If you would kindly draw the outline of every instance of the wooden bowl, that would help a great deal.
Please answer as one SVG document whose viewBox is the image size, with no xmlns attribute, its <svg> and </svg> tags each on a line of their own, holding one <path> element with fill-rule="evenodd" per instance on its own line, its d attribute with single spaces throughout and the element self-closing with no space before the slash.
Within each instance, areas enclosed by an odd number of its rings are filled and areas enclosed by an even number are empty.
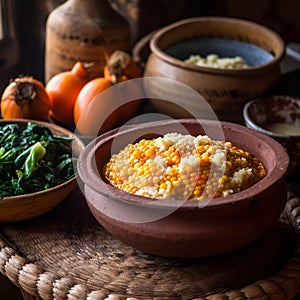
<svg viewBox="0 0 300 300">
<path fill-rule="evenodd" d="M 288 156 L 282 146 L 273 139 L 247 127 L 231 123 L 208 120 L 184 119 L 180 120 L 158 121 L 133 126 L 120 130 L 116 129 L 100 136 L 88 145 L 79 156 L 78 163 L 78 172 L 84 186 L 84 193 L 90 210 L 101 225 L 112 234 L 124 242 L 146 253 L 170 257 L 201 257 L 222 254 L 242 247 L 256 240 L 267 232 L 275 223 L 285 206 L 287 197 L 284 178 L 289 162 Z M 128 144 L 146 137 L 156 137 L 170 132 L 189 133 L 193 135 L 206 134 L 215 139 L 223 138 L 251 153 L 263 162 L 267 170 L 267 175 L 255 185 L 241 192 L 224 197 L 199 201 L 170 201 L 156 200 L 127 193 L 112 186 L 105 178 L 103 170 L 105 164 L 113 153 L 117 152 Z"/>
<path fill-rule="evenodd" d="M 251 100 L 246 103 L 243 110 L 244 121 L 247 127 L 257 130 L 277 140 L 287 151 L 290 158 L 289 174 L 293 174 L 300 170 L 300 98 L 296 96 L 286 95 L 270 95 Z M 281 130 L 275 132 L 265 126 L 268 124 L 275 124 L 283 124 L 296 126 L 298 129 L 298 134 L 293 134 L 286 132 L 281 132 Z"/>
<path fill-rule="evenodd" d="M 8 197 L 4 197 L 0 202 L 0 222 L 14 222 L 28 220 L 42 215 L 48 212 L 58 205 L 77 185 L 78 176 L 76 176 L 54 187 L 38 192 Z M 74 139 L 71 144 L 74 155 L 78 156 L 84 148 L 84 145 L 82 141 L 70 131 L 60 126 L 46 122 L 31 120 L 15 119 L 17 120 L 6 120 L 0 119 L 0 126 L 3 126 L 7 124 L 16 123 L 26 127 L 26 123 L 30 122 L 46 126 L 56 135 L 73 137 Z"/>
<path fill-rule="evenodd" d="M 271 90 L 277 83 L 281 76 L 279 63 L 283 57 L 285 49 L 283 40 L 277 33 L 261 25 L 244 20 L 220 17 L 198 17 L 182 20 L 162 28 L 153 33 L 152 37 L 147 36 L 138 43 L 133 51 L 137 61 L 144 56 L 150 46 L 150 54 L 145 64 L 144 77 L 152 77 L 165 78 L 183 83 L 199 93 L 210 105 L 220 120 L 239 123 L 243 123 L 242 109 L 247 100 L 263 95 Z M 147 85 L 145 89 L 151 93 L 150 102 L 158 112 L 177 118 L 185 118 L 200 113 L 195 117 L 206 118 L 201 114 L 202 110 L 201 104 L 197 106 L 197 100 L 178 90 L 170 83 L 161 82 Z M 192 54 L 198 54 L 204 56 L 215 53 L 222 57 L 230 57 L 241 56 L 251 66 L 246 69 L 227 69 L 196 66 L 183 61 Z M 169 94 L 181 96 L 172 103 L 164 100 Z M 149 45 L 145 42 L 149 39 Z"/>
</svg>

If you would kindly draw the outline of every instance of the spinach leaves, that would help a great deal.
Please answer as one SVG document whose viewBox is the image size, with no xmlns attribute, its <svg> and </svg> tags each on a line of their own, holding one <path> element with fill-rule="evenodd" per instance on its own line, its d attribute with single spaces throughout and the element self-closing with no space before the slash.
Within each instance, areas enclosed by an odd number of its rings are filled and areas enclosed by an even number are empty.
<svg viewBox="0 0 300 300">
<path fill-rule="evenodd" d="M 25 128 L 16 123 L 8 124 L 0 127 L 0 199 L 6 196 L 12 196 L 40 191 L 57 185 L 75 176 L 73 168 L 73 163 L 76 158 L 72 157 L 72 149 L 70 145 L 71 137 L 65 137 L 54 135 L 47 127 L 37 124 L 29 122 Z"/>
</svg>

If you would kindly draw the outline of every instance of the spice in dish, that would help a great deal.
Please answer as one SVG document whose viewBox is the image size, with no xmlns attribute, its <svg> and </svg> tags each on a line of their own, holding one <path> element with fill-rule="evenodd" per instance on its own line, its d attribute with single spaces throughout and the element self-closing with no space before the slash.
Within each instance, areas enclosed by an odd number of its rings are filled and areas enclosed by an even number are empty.
<svg viewBox="0 0 300 300">
<path fill-rule="evenodd" d="M 138 143 L 130 144 L 117 153 L 113 155 L 105 166 L 105 176 L 112 185 L 127 192 L 156 199 L 175 199 L 179 200 L 192 199 L 201 200 L 222 197 L 241 191 L 251 186 L 263 178 L 266 174 L 266 169 L 260 161 L 248 152 L 237 147 L 230 142 L 216 141 L 205 135 L 194 136 L 175 133 L 168 133 L 161 137 L 150 139 L 142 139 Z"/>
<path fill-rule="evenodd" d="M 184 61 L 187 63 L 198 66 L 227 69 L 242 69 L 249 68 L 249 66 L 243 58 L 239 56 L 233 57 L 220 57 L 216 54 L 210 54 L 205 57 L 203 57 L 199 55 L 191 55 Z"/>
<path fill-rule="evenodd" d="M 277 122 L 273 122 L 275 123 L 267 123 L 262 125 L 263 128 L 274 133 L 285 135 L 300 135 L 300 126 L 297 126 L 293 124 L 283 123 Z"/>
</svg>

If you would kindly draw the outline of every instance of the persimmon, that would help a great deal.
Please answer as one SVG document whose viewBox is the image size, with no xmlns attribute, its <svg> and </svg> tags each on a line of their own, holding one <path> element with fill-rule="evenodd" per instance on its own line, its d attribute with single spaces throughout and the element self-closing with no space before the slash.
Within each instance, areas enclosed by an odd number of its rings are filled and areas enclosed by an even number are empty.
<svg viewBox="0 0 300 300">
<path fill-rule="evenodd" d="M 77 97 L 80 91 L 83 87 L 88 81 L 88 74 L 89 76 L 88 66 L 83 64 L 82 62 L 76 62 L 71 70 L 59 73 L 55 75 L 50 79 L 46 85 L 46 90 L 49 96 L 50 101 L 51 105 L 51 114 L 54 119 L 59 123 L 65 126 L 69 127 L 74 126 L 73 114 L 74 104 Z"/>
<path fill-rule="evenodd" d="M 104 68 L 104 73 L 103 77 L 96 78 L 86 83 L 79 93 L 74 104 L 73 114 L 74 122 L 79 132 L 84 135 L 95 135 L 101 133 L 125 122 L 131 118 L 137 110 L 140 103 L 140 88 L 134 83 L 128 83 L 130 79 L 141 77 L 142 73 L 140 69 L 129 54 L 118 49 L 109 57 Z"/>
<path fill-rule="evenodd" d="M 48 120 L 48 114 L 51 107 L 50 101 L 48 95 L 42 82 L 30 76 L 21 76 L 12 80 L 11 80 L 7 87 L 5 88 L 1 98 L 1 114 L 3 119 L 13 119 L 15 118 L 20 119 L 20 118 L 41 120 L 44 121 Z"/>
<path fill-rule="evenodd" d="M 95 100 L 98 95 L 108 88 L 112 87 L 112 83 L 105 78 L 100 77 L 91 80 L 82 88 L 78 95 L 74 104 L 73 115 L 74 122 L 80 132 L 80 133 L 88 135 L 91 134 L 91 127 L 93 127 L 93 119 L 94 119 L 93 115 L 96 111 L 90 111 L 86 113 L 91 102 Z M 86 121 L 79 123 L 79 119 L 85 114 Z M 108 109 L 104 105 L 104 103 L 101 104 L 102 108 L 101 109 L 102 111 Z M 97 114 L 99 117 L 98 108 L 97 110 Z"/>
<path fill-rule="evenodd" d="M 104 68 L 104 77 L 111 81 L 115 83 L 121 81 L 119 78 L 124 78 L 121 80 L 125 80 L 132 79 L 142 77 L 142 71 L 129 54 L 125 52 L 120 50 L 116 50 L 110 55 Z"/>
<path fill-rule="evenodd" d="M 125 122 L 131 118 L 136 111 L 140 103 L 140 97 L 141 93 L 139 88 L 135 83 L 130 80 L 123 79 L 119 84 L 115 84 L 106 78 L 101 77 L 89 81 L 80 91 L 74 105 L 74 120 L 76 127 L 80 134 L 85 135 L 97 135 Z"/>
</svg>

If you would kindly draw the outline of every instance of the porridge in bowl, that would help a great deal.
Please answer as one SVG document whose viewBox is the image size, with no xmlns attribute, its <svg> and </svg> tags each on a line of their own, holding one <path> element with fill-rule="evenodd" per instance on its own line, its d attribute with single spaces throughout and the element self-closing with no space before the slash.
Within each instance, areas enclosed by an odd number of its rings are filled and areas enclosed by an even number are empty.
<svg viewBox="0 0 300 300">
<path fill-rule="evenodd" d="M 138 143 L 130 144 L 118 153 L 113 155 L 105 166 L 105 176 L 113 186 L 130 193 L 157 199 L 188 199 L 199 200 L 222 197 L 241 191 L 253 185 L 266 175 L 266 170 L 264 166 L 258 159 L 248 152 L 241 149 L 229 142 L 212 140 L 206 135 L 193 136 L 174 133 L 168 133 L 161 137 L 150 139 L 142 139 Z"/>
</svg>

